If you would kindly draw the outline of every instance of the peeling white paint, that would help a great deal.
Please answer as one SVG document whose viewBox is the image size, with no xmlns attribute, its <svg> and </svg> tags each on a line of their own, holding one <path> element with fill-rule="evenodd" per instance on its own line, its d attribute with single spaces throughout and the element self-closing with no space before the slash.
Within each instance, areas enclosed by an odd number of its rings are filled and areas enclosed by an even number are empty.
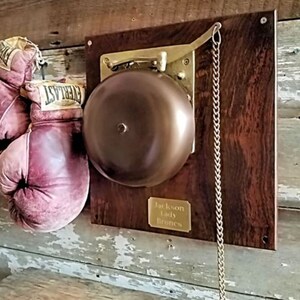
<svg viewBox="0 0 300 300">
<path fill-rule="evenodd" d="M 189 291 L 188 296 L 187 294 L 188 299 L 197 299 L 214 300 L 219 300 L 219 297 L 217 293 L 212 291 L 203 291 L 196 290 L 192 291 Z"/>
<path fill-rule="evenodd" d="M 285 263 L 281 263 L 281 266 L 286 267 L 290 266 L 289 265 Z"/>
<path fill-rule="evenodd" d="M 114 241 L 114 246 L 117 256 L 113 266 L 116 268 L 124 268 L 128 267 L 133 264 L 134 264 L 133 259 L 133 257 L 135 246 L 129 243 L 128 239 L 119 234 L 118 236 L 115 236 Z"/>
<path fill-rule="evenodd" d="M 88 273 L 88 267 L 86 264 L 76 263 L 78 262 L 64 261 L 63 262 L 53 259 L 45 259 L 41 257 L 32 257 L 31 255 L 27 254 L 22 255 L 22 259 L 13 254 L 10 250 L 6 249 L 0 248 L 0 255 L 5 255 L 7 259 L 9 269 L 10 269 L 11 273 L 19 272 L 25 269 L 30 268 L 42 269 L 44 270 L 57 272 L 72 276 L 76 276 L 77 277 L 84 273 Z"/>
<path fill-rule="evenodd" d="M 296 201 L 294 200 L 299 200 L 300 203 L 300 192 L 299 188 L 296 188 L 288 186 L 283 184 L 279 184 L 278 187 L 278 191 L 281 199 L 284 200 L 291 200 Z"/>
<path fill-rule="evenodd" d="M 147 269 L 147 275 L 151 276 L 160 277 L 160 276 L 157 272 L 156 270 L 151 269 Z"/>
<path fill-rule="evenodd" d="M 175 260 L 179 260 L 182 259 L 178 256 L 175 256 L 171 259 Z"/>
<path fill-rule="evenodd" d="M 42 252 L 42 253 L 46 253 L 52 255 L 59 254 L 60 252 L 60 250 L 56 249 L 50 247 L 38 246 L 38 250 Z"/>
<path fill-rule="evenodd" d="M 130 274 L 130 277 L 115 273 L 110 273 L 94 266 L 90 266 L 78 262 L 64 261 L 60 259 L 55 259 L 42 257 L 38 257 L 26 254 L 22 254 L 22 258 L 21 258 L 14 254 L 11 250 L 0 248 L 0 255 L 5 255 L 8 262 L 8 265 L 12 273 L 18 272 L 24 269 L 31 268 L 44 269 L 42 270 L 58 272 L 67 275 L 87 279 L 134 290 L 144 291 L 158 295 L 165 296 L 172 296 L 172 298 L 181 299 L 197 299 L 218 300 L 218 292 L 191 288 L 188 284 L 187 286 L 171 281 L 167 281 L 156 278 L 145 278 L 139 275 Z"/>
<path fill-rule="evenodd" d="M 145 258 L 139 257 L 139 262 L 140 264 L 145 263 L 150 263 L 150 260 Z"/>
<path fill-rule="evenodd" d="M 56 237 L 57 239 L 47 244 L 51 246 L 55 245 L 59 246 L 59 248 L 70 250 L 81 249 L 80 244 L 84 244 L 84 242 L 80 240 L 80 236 L 74 232 L 75 224 L 72 223 L 61 229 L 55 232 L 49 233 L 52 235 Z"/>
<path fill-rule="evenodd" d="M 232 287 L 236 287 L 236 282 L 228 280 L 225 280 L 225 284 L 226 282 L 227 286 Z"/>
<path fill-rule="evenodd" d="M 105 246 L 103 244 L 99 243 L 98 244 L 98 249 L 97 250 L 101 252 L 103 252 L 105 250 Z"/>
<path fill-rule="evenodd" d="M 104 236 L 100 236 L 96 237 L 96 241 L 100 241 L 99 240 L 103 241 L 107 241 L 112 238 L 111 237 L 110 235 L 106 233 Z"/>
</svg>

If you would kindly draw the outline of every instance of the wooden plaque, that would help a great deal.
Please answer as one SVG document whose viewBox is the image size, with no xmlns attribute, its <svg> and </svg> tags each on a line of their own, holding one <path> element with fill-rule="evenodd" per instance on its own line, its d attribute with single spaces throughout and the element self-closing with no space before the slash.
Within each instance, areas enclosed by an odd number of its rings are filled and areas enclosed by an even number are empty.
<svg viewBox="0 0 300 300">
<path fill-rule="evenodd" d="M 87 84 L 89 93 L 100 83 L 99 57 L 104 53 L 190 43 L 202 34 L 217 21 L 222 22 L 221 67 L 221 119 L 222 159 L 224 226 L 225 243 L 268 249 L 276 249 L 276 145 L 275 52 L 275 31 L 276 21 L 275 12 L 272 11 L 182 23 L 86 38 Z M 92 223 L 178 235 L 185 237 L 214 241 L 216 236 L 215 221 L 212 104 L 212 70 L 211 41 L 196 50 L 196 87 L 195 91 L 196 113 L 196 151 L 190 157 L 185 165 L 175 177 L 160 185 L 150 188 L 133 188 L 121 186 L 102 177 L 95 169 L 91 167 L 91 187 L 90 194 L 92 218 Z M 162 229 L 149 225 L 148 199 L 152 197 L 183 200 L 190 204 L 191 229 L 185 232 L 169 229 Z"/>
</svg>

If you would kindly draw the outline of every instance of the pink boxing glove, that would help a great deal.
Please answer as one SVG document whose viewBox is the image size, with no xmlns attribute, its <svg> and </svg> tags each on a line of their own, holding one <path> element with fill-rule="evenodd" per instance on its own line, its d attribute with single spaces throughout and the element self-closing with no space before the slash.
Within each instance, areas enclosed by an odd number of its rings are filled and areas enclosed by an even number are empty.
<svg viewBox="0 0 300 300">
<path fill-rule="evenodd" d="M 32 75 L 36 68 L 38 56 L 41 54 L 37 46 L 30 41 L 23 37 L 13 37 L 5 40 L 0 40 L 0 80 L 4 81 L 15 88 L 19 88 L 23 85 L 25 81 L 29 81 L 32 79 Z"/>
<path fill-rule="evenodd" d="M 0 139 L 2 143 L 1 148 L 5 147 L 5 144 L 25 133 L 27 129 L 30 122 L 29 113 L 30 106 L 28 101 L 22 98 L 19 94 L 19 89 L 17 89 L 0 80 Z"/>
<path fill-rule="evenodd" d="M 49 82 L 32 82 L 25 85 L 25 91 L 32 102 L 31 107 L 32 125 L 29 131 L 11 143 L 8 147 L 0 156 L 0 186 L 3 193 L 8 197 L 11 217 L 20 225 L 26 229 L 46 232 L 60 229 L 76 218 L 83 208 L 88 196 L 89 184 L 89 175 L 88 162 L 81 136 L 82 110 L 81 105 L 84 100 L 84 90 L 80 85 Z"/>
<path fill-rule="evenodd" d="M 33 72 L 37 64 L 37 60 L 40 53 L 37 46 L 32 43 L 25 38 L 19 37 L 15 37 L 0 41 L 0 140 L 3 145 L 3 141 L 8 142 L 18 137 L 26 131 L 30 122 L 29 115 L 29 102 L 19 96 L 20 88 L 26 80 L 31 80 Z"/>
</svg>

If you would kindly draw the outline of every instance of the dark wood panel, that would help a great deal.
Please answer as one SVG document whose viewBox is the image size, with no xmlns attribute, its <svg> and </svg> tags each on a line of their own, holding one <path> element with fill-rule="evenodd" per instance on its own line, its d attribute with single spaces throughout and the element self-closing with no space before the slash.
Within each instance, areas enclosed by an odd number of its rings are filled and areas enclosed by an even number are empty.
<svg viewBox="0 0 300 300">
<path fill-rule="evenodd" d="M 220 0 L 208 0 L 204 1 L 194 0 L 149 0 L 145 1 L 137 0 L 118 0 L 110 1 L 88 0 L 84 1 L 72 0 L 65 1 L 53 0 L 31 0 L 27 1 L 19 0 L 1 0 L 0 16 L 1 22 L 0 39 L 15 35 L 26 36 L 44 49 L 80 45 L 84 44 L 84 37 L 88 35 L 97 35 L 106 33 L 161 25 L 193 20 L 203 18 L 208 18 L 276 9 L 278 10 L 279 19 L 300 18 L 300 0 L 246 0 L 242 1 Z"/>
<path fill-rule="evenodd" d="M 231 244 L 273 249 L 275 245 L 276 212 L 275 193 L 275 96 L 274 12 L 267 12 L 218 19 L 223 23 L 221 52 L 222 142 L 224 211 L 225 241 Z M 189 159 L 181 171 L 171 180 L 153 188 L 128 188 L 111 182 L 103 178 L 92 168 L 91 173 L 91 193 L 92 221 L 101 224 L 166 233 L 166 231 L 149 227 L 147 217 L 147 199 L 151 196 L 190 200 L 192 208 L 192 231 L 186 234 L 168 230 L 168 233 L 195 238 L 215 241 L 215 220 L 213 158 L 212 108 L 211 89 L 211 44 L 207 43 L 196 52 L 196 151 Z M 152 28 L 88 38 L 92 41 L 92 46 L 87 48 L 87 81 L 89 92 L 100 82 L 98 62 L 100 54 L 110 52 L 167 45 L 188 43 L 194 40 L 213 24 L 214 20 L 201 20 L 156 28 Z M 260 24 L 261 17 L 267 17 L 268 23 Z"/>
</svg>

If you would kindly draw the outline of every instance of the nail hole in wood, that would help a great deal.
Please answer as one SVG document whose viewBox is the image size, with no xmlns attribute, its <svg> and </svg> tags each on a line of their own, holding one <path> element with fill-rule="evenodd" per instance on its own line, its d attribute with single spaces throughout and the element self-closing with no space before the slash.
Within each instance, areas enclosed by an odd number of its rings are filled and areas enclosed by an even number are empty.
<svg viewBox="0 0 300 300">
<path fill-rule="evenodd" d="M 62 43 L 61 42 L 60 40 L 56 40 L 52 42 L 51 41 L 49 45 L 51 46 L 55 46 L 53 47 L 58 46 Z"/>
<path fill-rule="evenodd" d="M 59 33 L 59 31 L 52 31 L 51 30 L 50 35 L 58 35 Z"/>
<path fill-rule="evenodd" d="M 266 244 L 270 241 L 269 240 L 268 236 L 263 236 L 262 240 L 264 244 Z"/>
</svg>

